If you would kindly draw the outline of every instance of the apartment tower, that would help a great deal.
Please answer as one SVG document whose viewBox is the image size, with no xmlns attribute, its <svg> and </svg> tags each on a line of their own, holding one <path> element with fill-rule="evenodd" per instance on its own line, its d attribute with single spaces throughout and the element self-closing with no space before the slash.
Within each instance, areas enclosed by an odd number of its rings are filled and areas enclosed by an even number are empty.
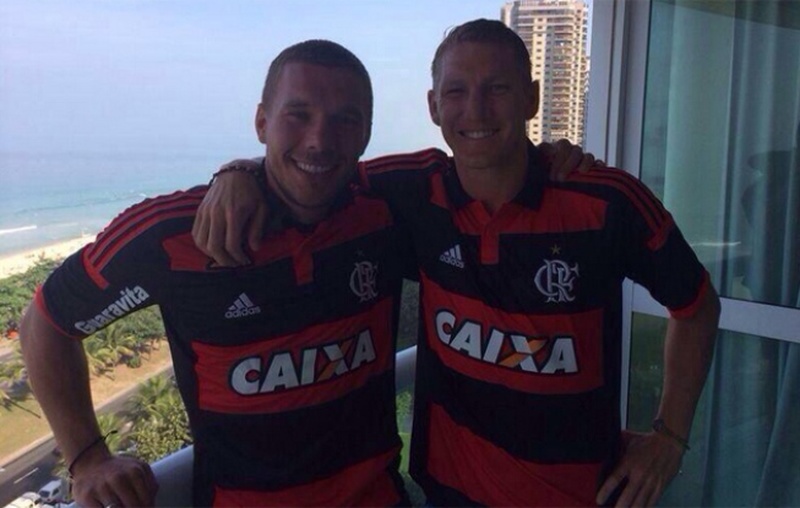
<svg viewBox="0 0 800 508">
<path fill-rule="evenodd" d="M 583 145 L 589 70 L 589 59 L 587 52 L 588 8 L 584 0 L 515 0 L 504 5 L 501 10 L 501 20 L 523 39 L 531 55 L 532 78 L 539 81 L 541 94 L 539 113 L 527 126 L 528 137 L 535 142 L 557 140 L 565 137 L 575 144 Z"/>
</svg>

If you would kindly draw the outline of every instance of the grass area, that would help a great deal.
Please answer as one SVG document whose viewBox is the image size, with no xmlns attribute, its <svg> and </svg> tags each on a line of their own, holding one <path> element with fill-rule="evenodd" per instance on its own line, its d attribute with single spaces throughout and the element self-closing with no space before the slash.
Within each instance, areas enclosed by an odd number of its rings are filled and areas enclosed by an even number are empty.
<svg viewBox="0 0 800 508">
<path fill-rule="evenodd" d="M 20 404 L 24 409 L 15 407 L 9 411 L 0 407 L 0 464 L 5 464 L 12 454 L 39 439 L 50 434 L 49 426 L 38 404 L 32 397 Z M 153 351 L 149 357 L 144 357 L 141 367 L 133 369 L 120 365 L 105 375 L 93 378 L 91 382 L 93 400 L 96 406 L 104 402 L 132 385 L 143 381 L 170 363 L 170 354 L 166 341 L 161 341 L 158 349 Z"/>
</svg>

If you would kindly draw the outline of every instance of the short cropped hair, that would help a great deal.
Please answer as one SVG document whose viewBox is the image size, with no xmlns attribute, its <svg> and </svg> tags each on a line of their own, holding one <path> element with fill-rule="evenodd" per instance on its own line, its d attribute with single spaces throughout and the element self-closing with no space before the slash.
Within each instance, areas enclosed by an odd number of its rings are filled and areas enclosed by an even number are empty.
<svg viewBox="0 0 800 508">
<path fill-rule="evenodd" d="M 530 80 L 532 67 L 529 52 L 520 36 L 500 21 L 483 19 L 476 19 L 450 29 L 436 51 L 431 67 L 432 79 L 435 86 L 439 77 L 442 59 L 447 50 L 460 43 L 468 42 L 475 43 L 487 43 L 505 45 L 513 51 L 514 58 L 526 79 Z"/>
<path fill-rule="evenodd" d="M 343 68 L 351 71 L 362 80 L 367 97 L 368 107 L 368 121 L 371 126 L 373 110 L 373 93 L 369 74 L 362 62 L 349 50 L 337 43 L 331 41 L 314 39 L 301 42 L 288 47 L 281 52 L 271 63 L 267 74 L 262 92 L 262 103 L 266 105 L 273 94 L 282 70 L 287 63 L 298 62 L 336 68 Z"/>
</svg>

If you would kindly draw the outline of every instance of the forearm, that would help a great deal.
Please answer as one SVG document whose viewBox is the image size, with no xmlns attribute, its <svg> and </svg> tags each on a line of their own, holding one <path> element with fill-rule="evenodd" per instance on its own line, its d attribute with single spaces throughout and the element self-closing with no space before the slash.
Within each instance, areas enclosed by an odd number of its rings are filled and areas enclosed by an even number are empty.
<svg viewBox="0 0 800 508">
<path fill-rule="evenodd" d="M 697 402 L 702 391 L 712 359 L 718 326 L 719 314 L 719 300 L 713 288 L 709 286 L 701 306 L 692 317 L 681 319 L 670 318 L 668 324 L 665 342 L 664 361 L 664 385 L 657 418 L 663 419 L 668 428 L 680 436 L 688 438 Z"/>
<path fill-rule="evenodd" d="M 20 329 L 20 337 L 23 355 L 32 389 L 45 414 L 67 464 L 71 463 L 80 452 L 100 435 L 92 404 L 86 355 L 80 342 L 59 333 L 46 321 L 33 303 L 23 317 Z M 93 453 L 104 452 L 105 446 L 99 442 Z"/>
</svg>

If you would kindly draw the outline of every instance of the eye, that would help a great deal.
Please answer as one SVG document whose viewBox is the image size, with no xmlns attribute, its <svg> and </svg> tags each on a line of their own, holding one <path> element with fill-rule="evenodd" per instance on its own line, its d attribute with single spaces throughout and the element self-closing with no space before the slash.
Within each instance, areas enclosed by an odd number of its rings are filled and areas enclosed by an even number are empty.
<svg viewBox="0 0 800 508">
<path fill-rule="evenodd" d="M 509 89 L 510 88 L 507 84 L 503 83 L 497 83 L 490 85 L 489 89 L 492 94 L 501 94 L 506 93 Z"/>
<path fill-rule="evenodd" d="M 289 110 L 286 112 L 286 116 L 293 120 L 300 121 L 307 121 L 310 117 L 309 113 L 303 110 Z"/>
<path fill-rule="evenodd" d="M 464 91 L 465 91 L 463 87 L 449 87 L 444 90 L 443 95 L 449 97 L 455 97 L 460 95 L 464 93 Z"/>
<path fill-rule="evenodd" d="M 362 122 L 361 116 L 356 114 L 341 114 L 336 117 L 336 122 L 341 125 L 349 127 L 356 127 L 361 126 Z"/>
</svg>

